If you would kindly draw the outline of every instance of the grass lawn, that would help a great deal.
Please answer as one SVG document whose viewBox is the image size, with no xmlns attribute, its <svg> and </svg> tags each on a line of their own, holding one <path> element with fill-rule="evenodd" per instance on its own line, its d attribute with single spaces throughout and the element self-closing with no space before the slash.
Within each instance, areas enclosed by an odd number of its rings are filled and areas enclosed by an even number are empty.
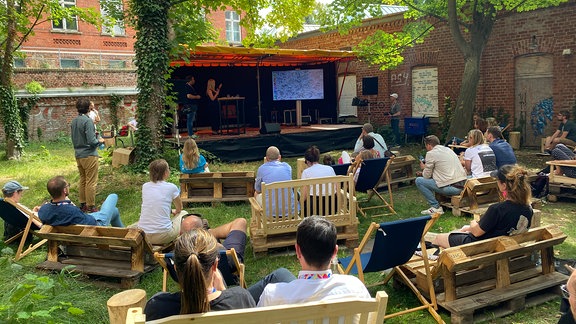
<svg viewBox="0 0 576 324">
<path fill-rule="evenodd" d="M 120 290 L 105 287 L 81 276 L 66 274 L 50 274 L 36 270 L 35 265 L 45 260 L 46 248 L 42 247 L 15 264 L 9 261 L 10 257 L 0 257 L 0 267 L 3 274 L 0 278 L 0 322 L 17 322 L 16 318 L 21 317 L 20 322 L 33 323 L 108 323 L 108 316 L 106 306 L 107 299 Z M 6 161 L 0 155 L 0 185 L 13 178 L 30 188 L 24 195 L 22 203 L 30 208 L 49 199 L 46 189 L 46 180 L 57 175 L 64 175 L 71 184 L 71 199 L 77 203 L 77 186 L 78 176 L 72 147 L 68 139 L 63 138 L 56 142 L 48 143 L 34 143 L 28 146 L 21 161 Z M 111 169 L 109 157 L 105 156 L 100 165 L 100 177 L 97 190 L 97 201 L 99 205 L 109 193 L 117 193 L 119 197 L 118 207 L 125 225 L 138 221 L 141 201 L 141 185 L 148 180 L 147 175 L 131 173 L 124 169 Z M 555 250 L 557 257 L 565 259 L 576 259 L 576 206 L 570 199 L 543 205 L 542 224 L 559 224 L 569 238 Z M 285 267 L 296 274 L 299 267 L 292 249 L 277 251 L 265 257 L 255 258 L 248 243 L 245 259 L 247 284 L 251 284 L 278 267 Z M 428 206 L 415 187 L 411 186 L 394 191 L 394 203 L 399 215 L 369 219 L 360 218 L 360 237 L 364 234 L 371 221 L 379 221 L 408 218 L 420 215 L 420 211 Z M 209 220 L 212 227 L 225 223 L 237 217 L 250 218 L 250 208 L 248 203 L 226 203 L 213 207 L 209 204 L 192 204 L 185 209 L 199 213 Z M 559 299 L 504 318 L 491 320 L 490 323 L 554 323 L 558 321 Z M 417 301 L 407 289 L 395 289 L 390 285 L 370 288 L 372 294 L 377 290 L 385 290 L 390 296 L 388 307 L 389 312 L 395 312 L 405 306 L 414 305 Z M 456 217 L 447 211 L 433 227 L 433 232 L 448 232 L 470 221 L 464 217 Z M 144 276 L 137 288 L 146 289 L 148 297 L 161 290 L 161 271 L 157 270 Z M 234 164 L 211 163 L 210 171 L 256 171 L 261 161 Z M 418 312 L 392 319 L 389 323 L 434 323 L 428 312 Z M 520 163 L 533 170 L 539 170 L 544 164 L 544 158 L 534 156 L 535 151 L 518 152 Z M 415 144 L 401 149 L 401 153 L 417 156 L 424 152 L 420 146 Z M 166 157 L 173 169 L 177 171 L 177 152 L 168 152 Z M 294 176 L 296 172 L 295 158 L 284 160 L 292 165 Z M 450 322 L 450 313 L 439 311 L 445 321 Z M 178 184 L 178 173 L 174 172 L 170 178 L 171 182 Z M 378 280 L 378 274 L 367 277 L 367 282 Z M 169 289 L 174 292 L 178 287 L 171 281 Z M 350 253 L 343 248 L 339 255 L 343 256 Z M 3 231 L 3 222 L 0 222 L 0 231 Z M 5 245 L 0 242 L 0 248 L 5 249 Z M 4 152 L 4 147 L 0 146 L 0 152 Z M 332 152 L 335 158 L 338 152 Z"/>
</svg>

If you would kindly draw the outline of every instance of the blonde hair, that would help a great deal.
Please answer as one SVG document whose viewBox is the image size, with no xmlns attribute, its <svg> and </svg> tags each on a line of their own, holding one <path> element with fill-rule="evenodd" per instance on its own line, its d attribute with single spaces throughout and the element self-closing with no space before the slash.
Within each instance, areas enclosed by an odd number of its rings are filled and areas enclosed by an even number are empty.
<svg viewBox="0 0 576 324">
<path fill-rule="evenodd" d="M 486 117 L 486 120 L 488 127 L 493 126 L 499 126 L 497 121 L 496 118 L 492 117 L 488 117 L 487 119 Z"/>
<path fill-rule="evenodd" d="M 200 157 L 199 150 L 195 141 L 191 138 L 190 138 L 185 142 L 183 150 L 182 157 L 182 158 L 187 169 L 193 169 L 197 167 L 198 166 L 198 162 Z"/>
<path fill-rule="evenodd" d="M 499 182 L 505 184 L 507 195 L 507 199 L 514 203 L 525 205 L 531 205 L 531 188 L 528 181 L 528 172 L 523 168 L 517 165 L 503 165 L 498 171 L 497 178 Z"/>
<path fill-rule="evenodd" d="M 469 143 L 473 146 L 484 144 L 484 137 L 482 131 L 481 131 L 478 129 L 473 129 L 469 131 L 468 135 L 468 139 Z"/>
<path fill-rule="evenodd" d="M 207 82 L 207 91 L 210 90 L 215 90 L 215 80 L 213 79 L 209 79 Z"/>
<path fill-rule="evenodd" d="M 181 299 L 180 314 L 189 314 L 206 312 L 210 311 L 210 303 L 208 297 L 208 289 L 212 287 L 212 273 L 211 268 L 217 262 L 219 254 L 218 244 L 214 236 L 204 229 L 194 229 L 183 234 L 176 240 L 174 254 L 174 261 L 177 272 Z"/>
</svg>

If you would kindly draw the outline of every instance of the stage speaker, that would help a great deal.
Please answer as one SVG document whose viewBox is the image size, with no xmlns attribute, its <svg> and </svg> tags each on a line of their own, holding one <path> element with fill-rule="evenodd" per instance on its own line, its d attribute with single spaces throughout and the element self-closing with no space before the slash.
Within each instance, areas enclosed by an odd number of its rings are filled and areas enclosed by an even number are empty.
<svg viewBox="0 0 576 324">
<path fill-rule="evenodd" d="M 279 134 L 281 131 L 280 124 L 278 123 L 264 123 L 264 125 L 260 130 L 260 134 Z"/>
<path fill-rule="evenodd" d="M 362 95 L 377 95 L 378 93 L 378 77 L 366 77 L 362 79 Z"/>
</svg>

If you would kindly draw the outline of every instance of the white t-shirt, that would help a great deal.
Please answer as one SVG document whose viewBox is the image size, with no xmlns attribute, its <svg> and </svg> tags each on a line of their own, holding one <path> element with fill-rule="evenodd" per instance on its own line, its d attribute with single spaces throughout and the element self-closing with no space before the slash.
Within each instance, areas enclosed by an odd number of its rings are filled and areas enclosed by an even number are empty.
<svg viewBox="0 0 576 324">
<path fill-rule="evenodd" d="M 138 224 L 138 227 L 147 233 L 159 233 L 171 230 L 172 229 L 171 212 L 172 201 L 180 195 L 180 189 L 175 185 L 165 181 L 161 181 L 157 182 L 148 182 L 143 185 L 142 190 L 142 200 L 141 213 Z"/>
<path fill-rule="evenodd" d="M 266 286 L 257 305 L 259 307 L 277 305 L 285 305 L 326 300 L 335 300 L 343 298 L 371 298 L 366 286 L 356 277 L 349 275 L 332 274 L 330 269 L 325 271 L 300 271 L 298 278 L 288 283 L 271 283 Z"/>
<path fill-rule="evenodd" d="M 494 153 L 492 149 L 486 144 L 482 144 L 466 149 L 464 156 L 464 161 L 471 161 L 471 169 L 472 177 L 475 178 L 489 176 L 491 171 L 497 170 L 496 163 L 496 158 Z"/>
<path fill-rule="evenodd" d="M 96 123 L 96 118 L 98 114 L 95 110 L 90 110 L 92 111 L 89 111 L 87 115 L 91 118 L 94 123 Z"/>
<path fill-rule="evenodd" d="M 334 169 L 330 166 L 316 163 L 311 166 L 304 170 L 303 170 L 301 179 L 318 178 L 323 177 L 336 176 Z M 326 185 L 322 185 L 322 195 L 331 195 L 333 190 L 332 191 L 332 186 L 328 186 L 327 190 Z M 312 192 L 312 187 L 308 189 L 310 196 L 314 192 L 320 192 L 320 185 L 316 185 L 316 190 Z"/>
</svg>

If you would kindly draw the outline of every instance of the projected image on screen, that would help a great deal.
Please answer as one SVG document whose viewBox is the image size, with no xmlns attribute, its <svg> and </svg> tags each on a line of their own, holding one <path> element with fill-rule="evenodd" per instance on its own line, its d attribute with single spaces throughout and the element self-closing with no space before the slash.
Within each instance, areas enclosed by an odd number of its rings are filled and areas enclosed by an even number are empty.
<svg viewBox="0 0 576 324">
<path fill-rule="evenodd" d="M 277 71 L 272 71 L 273 95 L 273 100 L 297 100 L 320 99 L 324 99 L 323 74 L 323 69 L 311 69 L 309 70 L 299 70 Z"/>
</svg>

